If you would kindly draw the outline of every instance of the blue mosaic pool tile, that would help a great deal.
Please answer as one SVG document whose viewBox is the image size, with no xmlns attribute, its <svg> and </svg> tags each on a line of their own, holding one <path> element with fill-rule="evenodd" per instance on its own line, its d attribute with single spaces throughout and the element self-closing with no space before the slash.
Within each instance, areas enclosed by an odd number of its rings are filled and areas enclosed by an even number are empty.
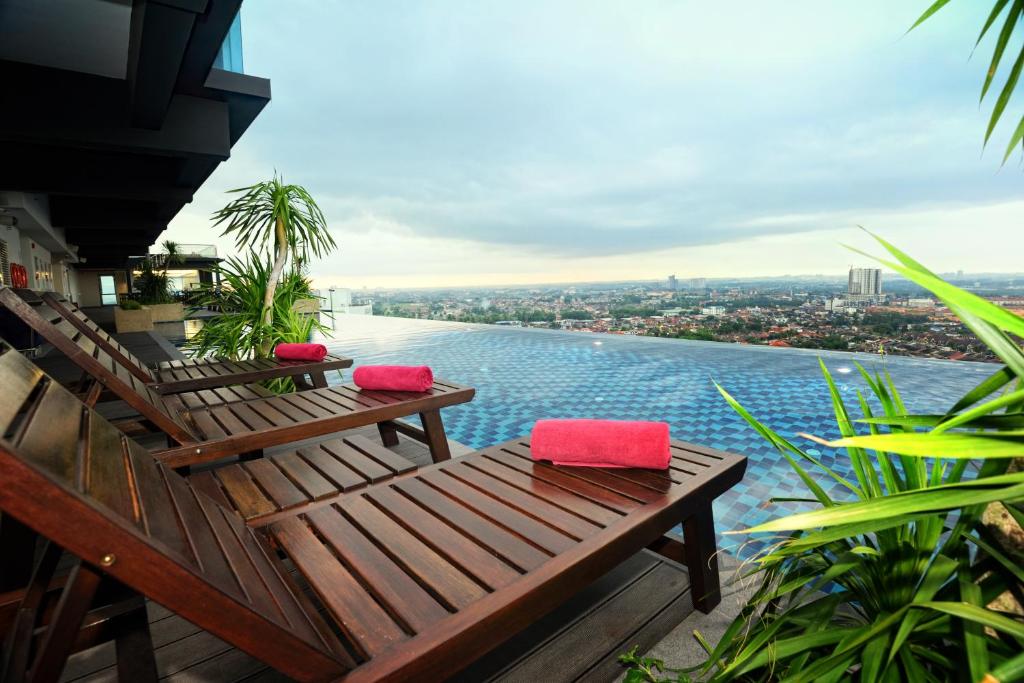
<svg viewBox="0 0 1024 683">
<path fill-rule="evenodd" d="M 449 436 L 476 449 L 527 435 L 538 418 L 579 417 L 667 421 L 675 437 L 718 449 L 742 453 L 750 458 L 745 479 L 715 503 L 716 522 L 719 532 L 752 526 L 789 511 L 800 509 L 800 504 L 765 505 L 772 496 L 810 497 L 788 463 L 726 404 L 712 382 L 717 381 L 755 416 L 787 438 L 806 445 L 797 435 L 804 432 L 827 438 L 838 438 L 828 392 L 818 365 L 819 356 L 824 360 L 849 406 L 856 406 L 856 391 L 866 389 L 853 364 L 858 360 L 870 370 L 888 369 L 912 411 L 940 411 L 993 371 L 993 365 L 773 348 L 679 340 L 520 329 L 359 316 L 340 317 L 332 337 L 324 340 L 332 352 L 353 357 L 358 364 L 398 363 L 430 365 L 438 376 L 477 388 L 474 401 L 442 411 Z M 853 476 L 844 453 L 817 448 L 819 458 L 845 475 Z M 831 496 L 842 497 L 846 491 L 830 477 L 814 477 Z M 741 535 L 724 537 L 725 547 L 734 547 L 747 539 Z M 331 381 L 349 381 L 351 371 Z"/>
</svg>

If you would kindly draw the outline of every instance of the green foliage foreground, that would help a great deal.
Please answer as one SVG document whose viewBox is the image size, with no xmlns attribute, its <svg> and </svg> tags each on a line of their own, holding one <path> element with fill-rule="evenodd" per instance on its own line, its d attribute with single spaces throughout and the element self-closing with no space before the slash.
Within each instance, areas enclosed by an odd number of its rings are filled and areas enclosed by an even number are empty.
<svg viewBox="0 0 1024 683">
<path fill-rule="evenodd" d="M 629 668 L 626 681 L 960 681 L 1024 681 L 1024 618 L 989 606 L 1006 592 L 1024 604 L 1024 559 L 1019 548 L 1004 547 L 980 522 L 987 504 L 1000 503 L 1024 527 L 1024 472 L 1011 472 L 1011 458 L 1024 456 L 1024 353 L 1018 341 L 1024 336 L 1024 319 L 948 283 L 884 240 L 876 238 L 892 258 L 878 261 L 932 292 L 1006 364 L 940 415 L 908 414 L 903 399 L 886 371 L 873 374 L 859 368 L 870 394 L 857 393 L 858 418 L 844 401 L 823 362 L 822 369 L 842 439 L 832 442 L 801 434 L 829 447 L 844 448 L 855 477 L 850 480 L 755 418 L 722 387 L 717 387 L 725 400 L 788 461 L 807 488 L 812 510 L 779 518 L 743 531 L 768 544 L 749 564 L 740 580 L 756 581 L 757 590 L 714 648 L 695 632 L 709 656 L 703 665 L 682 671 L 666 670 L 663 663 L 631 652 L 620 658 Z M 840 500 L 832 497 L 816 482 L 816 475 L 836 480 L 848 494 Z"/>
</svg>

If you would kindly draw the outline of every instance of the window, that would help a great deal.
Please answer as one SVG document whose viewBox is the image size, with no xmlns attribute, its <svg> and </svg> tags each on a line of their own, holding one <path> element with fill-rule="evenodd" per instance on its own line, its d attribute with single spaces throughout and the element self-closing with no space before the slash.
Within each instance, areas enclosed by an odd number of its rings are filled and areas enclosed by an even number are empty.
<svg viewBox="0 0 1024 683">
<path fill-rule="evenodd" d="M 7 285 L 11 285 L 10 268 L 8 249 L 6 241 L 0 239 L 0 284 Z"/>
<path fill-rule="evenodd" d="M 117 304 L 117 297 L 115 285 L 115 280 L 113 275 L 100 275 L 99 279 L 101 299 L 101 305 L 113 305 Z"/>
</svg>

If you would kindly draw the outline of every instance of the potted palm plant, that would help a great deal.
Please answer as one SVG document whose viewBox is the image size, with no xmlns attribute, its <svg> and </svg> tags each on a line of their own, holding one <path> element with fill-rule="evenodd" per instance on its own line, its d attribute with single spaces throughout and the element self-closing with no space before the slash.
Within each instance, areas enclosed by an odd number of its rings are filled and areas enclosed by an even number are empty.
<svg viewBox="0 0 1024 683">
<path fill-rule="evenodd" d="M 278 325 L 278 318 L 287 316 L 296 309 L 296 302 L 292 302 L 287 313 L 282 312 L 281 307 L 275 305 L 275 295 L 290 260 L 292 267 L 286 279 L 297 279 L 305 285 L 305 299 L 312 298 L 307 283 L 301 272 L 301 265 L 311 253 L 318 257 L 325 255 L 337 247 L 328 230 L 326 219 L 309 192 L 301 186 L 286 184 L 276 175 L 273 179 L 235 190 L 240 195 L 214 214 L 215 225 L 227 223 L 221 235 L 234 234 L 237 248 L 253 251 L 271 247 L 272 265 L 262 292 L 261 313 L 256 323 L 267 332 L 250 335 L 254 342 L 252 353 L 258 357 L 269 357 L 275 340 L 272 332 Z M 299 303 L 297 309 L 308 307 L 307 303 Z"/>
<path fill-rule="evenodd" d="M 163 252 L 158 260 L 162 270 L 157 271 L 152 263 L 148 261 L 143 265 L 143 272 L 139 279 L 145 281 L 140 284 L 140 289 L 144 292 L 142 303 L 151 310 L 154 323 L 182 321 L 185 317 L 183 304 L 179 301 L 175 301 L 170 293 L 168 271 L 170 265 L 183 263 L 184 259 L 176 242 L 166 239 L 162 244 Z"/>
</svg>

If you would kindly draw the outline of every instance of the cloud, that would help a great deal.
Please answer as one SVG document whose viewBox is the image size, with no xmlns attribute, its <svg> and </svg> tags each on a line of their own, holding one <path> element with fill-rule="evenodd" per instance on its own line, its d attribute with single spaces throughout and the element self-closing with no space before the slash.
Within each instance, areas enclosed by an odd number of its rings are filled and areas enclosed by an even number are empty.
<svg viewBox="0 0 1024 683">
<path fill-rule="evenodd" d="M 173 229 L 200 232 L 199 217 L 223 203 L 220 191 L 279 170 L 317 195 L 341 243 L 373 238 L 379 244 L 448 244 L 466 256 L 472 251 L 545 262 L 556 271 L 559 258 L 597 265 L 602 260 L 718 245 L 747 250 L 757 239 L 794 235 L 793 250 L 811 233 L 839 229 L 875 216 L 897 216 L 926 207 L 999 205 L 1019 196 L 1019 173 L 998 170 L 994 154 L 980 155 L 985 114 L 975 106 L 984 60 L 967 61 L 974 28 L 984 19 L 979 8 L 954 3 L 922 28 L 902 36 L 920 8 L 901 3 L 748 2 L 736 4 L 694 2 L 471 2 L 323 3 L 310 0 L 286 11 L 275 3 L 246 5 L 243 18 L 247 71 L 272 78 L 274 99 Z"/>
</svg>

